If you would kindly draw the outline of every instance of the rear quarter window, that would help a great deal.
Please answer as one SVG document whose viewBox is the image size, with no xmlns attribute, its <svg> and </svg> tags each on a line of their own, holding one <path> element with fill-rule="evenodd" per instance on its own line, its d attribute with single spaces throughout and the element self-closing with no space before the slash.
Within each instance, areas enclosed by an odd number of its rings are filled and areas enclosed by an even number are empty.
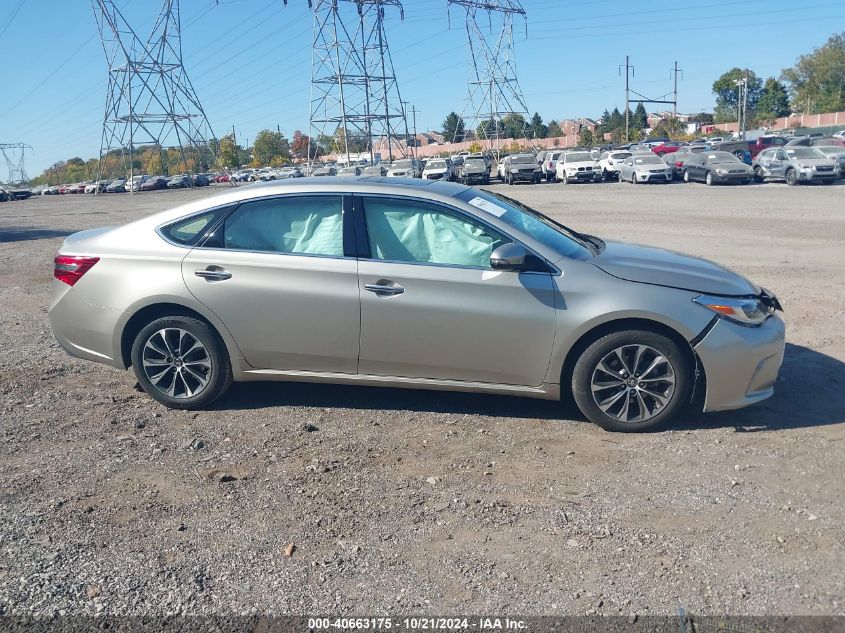
<svg viewBox="0 0 845 633">
<path fill-rule="evenodd" d="M 193 246 L 197 244 L 207 232 L 228 210 L 228 208 L 212 210 L 185 218 L 165 226 L 159 230 L 160 234 L 167 240 L 178 245 L 189 246 Z"/>
</svg>

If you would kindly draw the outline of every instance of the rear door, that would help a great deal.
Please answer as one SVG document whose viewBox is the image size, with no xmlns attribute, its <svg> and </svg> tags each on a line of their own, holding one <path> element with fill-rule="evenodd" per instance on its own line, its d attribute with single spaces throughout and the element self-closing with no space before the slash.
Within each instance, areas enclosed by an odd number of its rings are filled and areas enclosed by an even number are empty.
<svg viewBox="0 0 845 633">
<path fill-rule="evenodd" d="M 218 316 L 233 336 L 248 363 L 255 368 L 320 372 L 356 373 L 360 320 L 356 259 L 351 251 L 351 199 L 346 197 L 348 212 L 344 210 L 344 197 L 338 194 L 320 195 L 307 194 L 270 197 L 246 202 L 237 207 L 201 246 L 191 250 L 182 265 L 183 278 L 191 293 Z"/>
<path fill-rule="evenodd" d="M 489 265 L 491 251 L 499 244 L 514 241 L 456 208 L 425 200 L 394 196 L 355 196 L 356 240 L 363 248 L 359 266 L 361 305 L 361 334 L 359 370 L 361 374 L 535 386 L 541 384 L 548 368 L 555 334 L 555 293 L 550 273 L 495 272 Z"/>
</svg>

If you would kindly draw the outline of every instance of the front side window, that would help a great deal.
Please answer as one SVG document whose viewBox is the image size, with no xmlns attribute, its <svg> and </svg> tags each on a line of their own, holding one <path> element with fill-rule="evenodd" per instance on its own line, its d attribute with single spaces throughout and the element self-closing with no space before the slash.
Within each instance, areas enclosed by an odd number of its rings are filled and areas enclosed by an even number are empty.
<svg viewBox="0 0 845 633">
<path fill-rule="evenodd" d="M 343 220 L 341 196 L 293 196 L 253 201 L 243 204 L 226 219 L 223 227 L 222 246 L 227 249 L 343 257 Z"/>
<path fill-rule="evenodd" d="M 496 247 L 510 241 L 482 224 L 474 222 L 462 214 L 450 212 L 440 207 L 422 202 L 389 198 L 366 198 L 364 202 L 365 215 L 372 259 L 381 260 L 490 268 L 490 257 Z"/>
</svg>

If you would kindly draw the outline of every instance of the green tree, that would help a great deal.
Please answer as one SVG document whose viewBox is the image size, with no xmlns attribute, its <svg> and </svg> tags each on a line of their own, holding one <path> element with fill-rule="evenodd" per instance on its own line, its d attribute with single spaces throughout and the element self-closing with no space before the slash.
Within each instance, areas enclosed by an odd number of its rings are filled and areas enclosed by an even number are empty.
<svg viewBox="0 0 845 633">
<path fill-rule="evenodd" d="M 261 166 L 267 166 L 275 159 L 283 158 L 290 159 L 290 148 L 288 140 L 279 132 L 265 129 L 259 132 L 256 137 L 253 146 L 253 160 Z"/>
<path fill-rule="evenodd" d="M 442 125 L 442 132 L 446 141 L 451 143 L 463 141 L 465 136 L 465 124 L 462 118 L 454 111 L 448 114 Z"/>
<path fill-rule="evenodd" d="M 219 158 L 222 165 L 228 168 L 238 168 L 240 165 L 238 151 L 239 147 L 235 142 L 234 135 L 230 134 L 221 138 L 219 144 Z"/>
<path fill-rule="evenodd" d="M 554 120 L 550 120 L 548 126 L 547 137 L 559 137 L 563 136 L 563 132 L 558 122 Z"/>
<path fill-rule="evenodd" d="M 491 119 L 487 119 L 479 124 L 476 130 L 477 138 L 482 139 L 502 137 L 504 129 L 501 121 L 495 121 Z"/>
<path fill-rule="evenodd" d="M 756 115 L 758 119 L 771 120 L 788 115 L 790 111 L 788 94 L 785 86 L 774 78 L 770 77 L 766 81 L 763 87 L 761 95 L 757 105 L 757 110 Z"/>
<path fill-rule="evenodd" d="M 589 147 L 593 145 L 594 140 L 594 136 L 591 130 L 585 126 L 581 128 L 579 135 L 579 145 L 585 147 Z"/>
<path fill-rule="evenodd" d="M 631 116 L 630 126 L 630 130 L 640 132 L 648 126 L 648 116 L 643 103 L 639 103 Z M 623 127 L 624 125 L 624 116 L 623 118 Z"/>
<path fill-rule="evenodd" d="M 512 138 L 517 139 L 526 137 L 527 125 L 524 117 L 521 114 L 515 113 L 504 116 L 501 121 L 503 128 L 503 134 L 505 138 Z"/>
<path fill-rule="evenodd" d="M 548 137 L 549 129 L 543 122 L 539 113 L 535 112 L 530 121 L 530 132 L 533 138 L 537 139 Z"/>
<path fill-rule="evenodd" d="M 801 56 L 793 67 L 783 70 L 781 78 L 789 84 L 789 93 L 792 99 L 792 106 L 795 111 L 810 114 L 845 110 L 845 32 L 830 37 L 826 43 L 809 54 Z"/>
<path fill-rule="evenodd" d="M 714 117 L 715 122 L 729 122 L 736 121 L 738 117 L 739 99 L 739 84 L 745 76 L 745 70 L 735 67 L 720 76 L 713 84 L 712 90 L 716 98 Z M 752 71 L 748 71 L 748 87 L 746 100 L 749 121 L 753 118 L 762 92 L 762 80 Z"/>
</svg>

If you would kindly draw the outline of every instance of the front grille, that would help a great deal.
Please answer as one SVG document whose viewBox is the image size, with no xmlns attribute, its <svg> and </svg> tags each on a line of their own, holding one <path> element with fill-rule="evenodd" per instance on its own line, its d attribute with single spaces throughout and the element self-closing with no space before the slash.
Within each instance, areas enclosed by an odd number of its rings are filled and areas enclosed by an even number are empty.
<svg viewBox="0 0 845 633">
<path fill-rule="evenodd" d="M 730 170 L 729 173 L 732 174 L 743 174 L 746 172 L 743 170 Z"/>
<path fill-rule="evenodd" d="M 834 166 L 818 166 L 817 168 L 816 166 L 816 171 L 821 172 L 832 172 L 834 168 L 832 167 Z"/>
</svg>

